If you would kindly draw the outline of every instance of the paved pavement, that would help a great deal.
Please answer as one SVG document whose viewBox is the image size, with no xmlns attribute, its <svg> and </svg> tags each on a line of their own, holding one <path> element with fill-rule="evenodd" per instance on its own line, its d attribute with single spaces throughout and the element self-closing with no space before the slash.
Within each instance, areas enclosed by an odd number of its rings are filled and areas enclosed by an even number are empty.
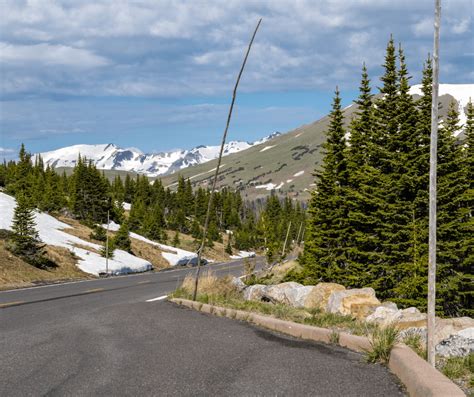
<svg viewBox="0 0 474 397">
<path fill-rule="evenodd" d="M 261 329 L 238 321 L 207 315 L 184 308 L 163 300 L 147 301 L 165 295 L 175 289 L 190 270 L 180 269 L 166 272 L 153 273 L 34 288 L 0 293 L 0 396 L 216 396 L 398 396 L 403 395 L 395 377 L 383 366 L 365 364 L 361 355 L 342 348 L 298 340 Z M 242 273 L 242 261 L 238 261 L 228 264 L 211 265 L 219 275 Z"/>
</svg>

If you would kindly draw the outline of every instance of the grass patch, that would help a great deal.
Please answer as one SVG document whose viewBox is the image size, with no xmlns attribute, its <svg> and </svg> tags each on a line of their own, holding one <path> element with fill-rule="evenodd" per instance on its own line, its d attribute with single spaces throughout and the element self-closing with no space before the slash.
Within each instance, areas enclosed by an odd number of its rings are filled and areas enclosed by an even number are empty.
<svg viewBox="0 0 474 397">
<path fill-rule="evenodd" d="M 402 339 L 402 342 L 408 346 L 413 350 L 421 357 L 426 360 L 427 358 L 427 353 L 425 344 L 420 334 L 416 333 L 410 333 Z"/>
<path fill-rule="evenodd" d="M 78 259 L 72 252 L 65 248 L 54 246 L 45 246 L 44 251 L 47 258 L 58 264 L 58 267 L 47 269 L 40 269 L 33 266 L 13 254 L 6 249 L 6 242 L 0 239 L 0 290 L 32 286 L 44 282 L 49 282 L 61 280 L 72 280 L 94 278 L 94 277 L 81 271 L 76 265 Z"/>
<path fill-rule="evenodd" d="M 367 361 L 372 363 L 379 362 L 385 364 L 389 362 L 391 352 L 393 348 L 399 339 L 399 330 L 392 326 L 388 326 L 384 328 L 375 328 L 369 336 L 370 346 L 371 344 L 371 349 L 366 352 L 366 357 Z"/>
<path fill-rule="evenodd" d="M 340 337 L 340 333 L 333 329 L 329 337 L 329 342 L 332 344 L 338 345 L 339 343 Z"/>
<path fill-rule="evenodd" d="M 449 378 L 454 381 L 460 386 L 462 387 L 468 396 L 474 396 L 474 352 L 465 357 L 453 357 L 440 359 L 437 363 L 438 369 Z"/>
</svg>

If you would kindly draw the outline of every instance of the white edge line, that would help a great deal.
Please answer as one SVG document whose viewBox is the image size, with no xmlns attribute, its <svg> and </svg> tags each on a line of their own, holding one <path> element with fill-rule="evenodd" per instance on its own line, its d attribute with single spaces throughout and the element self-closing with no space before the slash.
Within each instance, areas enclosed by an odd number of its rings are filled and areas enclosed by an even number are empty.
<svg viewBox="0 0 474 397">
<path fill-rule="evenodd" d="M 169 295 L 165 295 L 155 298 L 147 300 L 146 301 L 146 302 L 150 302 L 162 300 L 166 299 L 168 296 Z"/>
</svg>

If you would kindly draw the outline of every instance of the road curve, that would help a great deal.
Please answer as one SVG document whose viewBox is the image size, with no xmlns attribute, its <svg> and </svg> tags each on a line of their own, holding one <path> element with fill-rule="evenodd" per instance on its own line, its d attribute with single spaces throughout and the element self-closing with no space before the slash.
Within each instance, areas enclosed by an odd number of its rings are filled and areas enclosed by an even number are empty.
<svg viewBox="0 0 474 397">
<path fill-rule="evenodd" d="M 0 396 L 70 395 L 75 396 L 97 395 L 114 396 L 255 396 L 303 395 L 324 396 L 399 396 L 403 393 L 394 376 L 383 366 L 364 364 L 361 355 L 341 348 L 294 339 L 229 319 L 211 316 L 180 307 L 162 300 L 147 301 L 167 294 L 176 288 L 190 269 L 179 269 L 170 271 L 3 292 L 0 292 Z M 242 261 L 232 263 L 211 265 L 219 275 L 229 274 L 238 275 L 242 273 Z"/>
</svg>

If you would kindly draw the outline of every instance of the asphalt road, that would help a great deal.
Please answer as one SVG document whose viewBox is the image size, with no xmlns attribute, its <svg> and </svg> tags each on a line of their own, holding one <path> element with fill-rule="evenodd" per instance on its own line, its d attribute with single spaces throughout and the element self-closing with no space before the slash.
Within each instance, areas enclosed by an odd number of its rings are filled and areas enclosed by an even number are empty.
<svg viewBox="0 0 474 397">
<path fill-rule="evenodd" d="M 361 355 L 341 348 L 298 340 L 261 329 L 238 321 L 207 315 L 177 306 L 164 300 L 146 301 L 164 296 L 176 288 L 190 269 L 177 270 L 10 291 L 0 293 L 0 396 L 194 396 L 398 396 L 403 395 L 395 377 L 383 366 L 365 364 Z M 210 266 L 220 275 L 242 273 L 242 263 L 238 261 L 228 264 L 218 264 Z"/>
</svg>

